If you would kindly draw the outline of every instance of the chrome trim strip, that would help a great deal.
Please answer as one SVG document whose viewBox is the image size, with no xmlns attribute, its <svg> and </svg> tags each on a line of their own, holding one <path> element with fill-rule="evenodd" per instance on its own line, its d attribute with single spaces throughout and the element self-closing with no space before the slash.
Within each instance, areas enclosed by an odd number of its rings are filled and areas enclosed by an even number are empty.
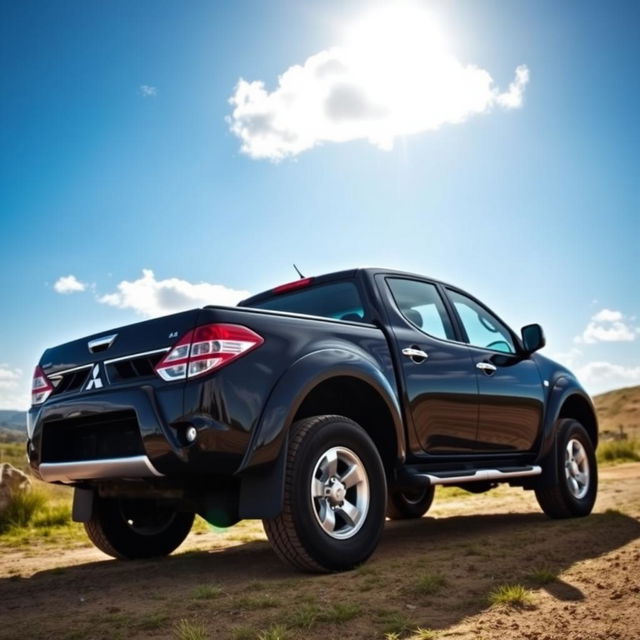
<svg viewBox="0 0 640 640">
<path fill-rule="evenodd" d="M 170 347 L 132 354 L 112 359 L 106 360 L 102 363 L 105 365 L 108 365 L 115 362 L 133 359 L 159 353 L 166 353 L 172 348 Z"/>
<path fill-rule="evenodd" d="M 156 470 L 146 455 L 139 455 L 130 457 L 55 463 L 42 463 L 39 467 L 39 472 L 43 480 L 49 482 L 68 482 L 78 480 L 113 478 L 126 478 L 157 477 L 165 475 Z"/>
<path fill-rule="evenodd" d="M 91 353 L 95 353 L 95 349 L 102 347 L 106 348 L 100 350 L 107 350 L 112 345 L 118 334 L 117 333 L 111 335 L 105 336 L 91 340 L 87 344 L 88 348 Z"/>
<path fill-rule="evenodd" d="M 49 379 L 57 377 L 61 377 L 69 373 L 86 369 L 93 367 L 94 363 L 84 365 L 68 369 L 55 372 L 56 373 L 46 374 Z"/>
<path fill-rule="evenodd" d="M 459 484 L 467 482 L 484 481 L 492 480 L 501 481 L 511 478 L 534 476 L 542 474 L 542 467 L 534 465 L 529 469 L 520 471 L 504 472 L 497 469 L 488 469 L 478 470 L 470 474 L 465 474 L 458 476 L 439 477 L 431 474 L 416 474 L 420 477 L 425 477 L 429 479 L 431 485 L 436 485 Z"/>
</svg>

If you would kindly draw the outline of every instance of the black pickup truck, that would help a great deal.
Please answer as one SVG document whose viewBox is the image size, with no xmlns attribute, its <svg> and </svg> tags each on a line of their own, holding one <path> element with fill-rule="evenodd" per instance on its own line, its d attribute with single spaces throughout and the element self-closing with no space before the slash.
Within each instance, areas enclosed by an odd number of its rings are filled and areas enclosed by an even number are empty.
<svg viewBox="0 0 640 640">
<path fill-rule="evenodd" d="M 591 401 L 572 373 L 536 352 L 545 345 L 540 325 L 527 325 L 518 336 L 480 301 L 451 285 L 410 273 L 366 268 L 301 279 L 243 300 L 237 308 L 209 306 L 120 328 L 46 350 L 34 372 L 27 450 L 32 470 L 42 480 L 74 486 L 73 519 L 83 522 L 94 545 L 116 558 L 138 558 L 169 554 L 186 538 L 196 513 L 217 526 L 229 526 L 244 518 L 262 519 L 268 537 L 280 558 L 308 571 L 342 571 L 365 561 L 377 547 L 386 518 L 421 518 L 432 502 L 435 485 L 456 485 L 473 492 L 487 491 L 502 481 L 534 491 L 544 512 L 554 518 L 588 515 L 597 492 L 597 421 Z"/>
</svg>

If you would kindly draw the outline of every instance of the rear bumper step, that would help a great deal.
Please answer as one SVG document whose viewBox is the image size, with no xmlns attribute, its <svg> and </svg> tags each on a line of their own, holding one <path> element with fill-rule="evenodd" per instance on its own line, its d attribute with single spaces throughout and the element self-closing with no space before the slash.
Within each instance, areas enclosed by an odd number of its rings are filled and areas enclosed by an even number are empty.
<svg viewBox="0 0 640 640">
<path fill-rule="evenodd" d="M 406 478 L 410 484 L 415 485 L 427 486 L 436 485 L 457 485 L 471 482 L 488 481 L 502 482 L 517 478 L 536 476 L 542 474 L 542 467 L 535 465 L 521 467 L 514 467 L 487 469 L 451 471 L 412 473 L 408 474 Z"/>
<path fill-rule="evenodd" d="M 39 472 L 42 479 L 48 482 L 69 482 L 81 480 L 112 478 L 128 478 L 159 477 L 164 475 L 157 471 L 146 455 L 139 455 L 130 457 L 68 462 L 42 463 L 39 467 Z"/>
</svg>

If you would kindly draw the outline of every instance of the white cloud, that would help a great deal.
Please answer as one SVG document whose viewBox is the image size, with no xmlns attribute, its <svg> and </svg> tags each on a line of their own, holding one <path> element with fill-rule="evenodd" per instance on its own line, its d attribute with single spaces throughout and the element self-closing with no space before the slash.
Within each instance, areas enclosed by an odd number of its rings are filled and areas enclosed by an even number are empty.
<svg viewBox="0 0 640 640">
<path fill-rule="evenodd" d="M 81 282 L 73 275 L 67 275 L 69 276 L 60 277 L 53 285 L 56 292 L 63 294 L 67 294 L 85 291 L 87 287 L 86 283 Z"/>
<path fill-rule="evenodd" d="M 573 370 L 577 367 L 578 363 L 582 356 L 582 352 L 575 347 L 566 352 L 557 352 L 552 354 L 551 353 L 549 357 L 555 361 L 563 365 L 569 369 Z"/>
<path fill-rule="evenodd" d="M 621 386 L 640 384 L 640 366 L 626 366 L 615 364 L 605 361 L 590 362 L 579 368 L 576 372 L 578 379 L 587 385 L 594 386 L 601 388 L 615 388 Z"/>
<path fill-rule="evenodd" d="M 366 140 L 381 149 L 392 149 L 395 138 L 437 129 L 445 124 L 465 122 L 471 115 L 488 112 L 495 106 L 512 109 L 522 106 L 524 89 L 530 78 L 526 65 L 517 67 L 514 80 L 505 92 L 500 92 L 488 71 L 471 64 L 465 64 L 448 52 L 444 38 L 424 11 L 404 6 L 393 5 L 375 13 L 354 28 L 346 44 L 329 48 L 307 58 L 303 64 L 290 66 L 279 78 L 277 87 L 270 92 L 263 82 L 240 79 L 230 100 L 233 110 L 228 120 L 231 131 L 241 139 L 241 151 L 251 157 L 278 160 L 296 155 L 325 142 L 345 142 L 353 140 Z"/>
<path fill-rule="evenodd" d="M 133 281 L 122 281 L 117 286 L 117 291 L 99 297 L 98 302 L 125 309 L 132 309 L 141 315 L 151 317 L 159 316 L 206 305 L 227 305 L 232 306 L 250 294 L 246 291 L 235 290 L 222 285 L 203 282 L 193 283 L 176 278 L 157 280 L 152 270 L 144 269 L 142 277 Z"/>
<path fill-rule="evenodd" d="M 583 332 L 573 340 L 578 343 L 594 344 L 598 342 L 618 342 L 633 341 L 639 332 L 637 328 L 632 327 L 627 319 L 622 312 L 604 308 L 594 315 Z"/>
<path fill-rule="evenodd" d="M 140 94 L 144 97 L 156 97 L 158 92 L 157 91 L 157 87 L 144 84 L 139 86 L 139 90 Z"/>
<path fill-rule="evenodd" d="M 23 410 L 27 408 L 28 404 L 28 390 L 22 376 L 23 372 L 19 369 L 10 367 L 7 363 L 0 363 L 0 409 L 17 410 Z"/>
</svg>

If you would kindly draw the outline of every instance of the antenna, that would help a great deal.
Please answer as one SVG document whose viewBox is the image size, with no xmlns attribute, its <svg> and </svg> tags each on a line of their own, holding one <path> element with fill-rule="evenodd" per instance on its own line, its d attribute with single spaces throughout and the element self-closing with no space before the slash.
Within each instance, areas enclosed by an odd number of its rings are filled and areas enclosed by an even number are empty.
<svg viewBox="0 0 640 640">
<path fill-rule="evenodd" d="M 293 266 L 298 275 L 299 275 L 300 279 L 304 279 L 304 277 L 303 275 L 295 264 L 294 262 Z"/>
</svg>

